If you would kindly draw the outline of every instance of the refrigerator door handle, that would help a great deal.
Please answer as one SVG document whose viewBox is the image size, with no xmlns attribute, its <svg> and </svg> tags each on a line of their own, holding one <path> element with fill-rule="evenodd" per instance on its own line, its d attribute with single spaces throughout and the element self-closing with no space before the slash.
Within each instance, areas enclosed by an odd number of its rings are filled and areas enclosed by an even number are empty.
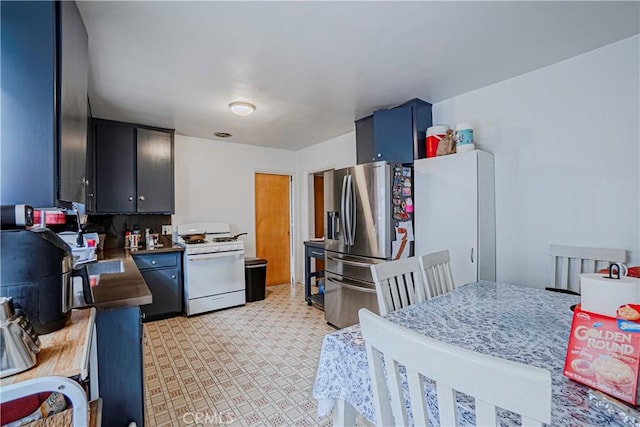
<svg viewBox="0 0 640 427">
<path fill-rule="evenodd" d="M 361 292 L 370 293 L 371 293 L 375 294 L 376 292 L 375 288 L 368 288 L 357 286 L 349 285 L 344 283 L 340 283 L 340 287 L 341 286 L 345 288 Z"/>
<path fill-rule="evenodd" d="M 358 267 L 367 268 L 369 268 L 374 264 L 361 262 L 347 260 L 345 259 L 333 257 L 333 256 L 326 254 L 326 258 L 343 264 Z"/>
<path fill-rule="evenodd" d="M 327 277 L 326 280 L 340 286 L 350 289 L 358 291 L 373 293 L 376 293 L 376 289 L 371 287 L 369 283 L 363 281 L 359 281 L 356 279 L 349 279 L 355 282 L 357 281 L 368 285 L 367 287 L 352 285 L 347 284 L 341 280 L 337 280 L 331 277 Z"/>
<path fill-rule="evenodd" d="M 351 218 L 350 223 L 350 229 L 351 235 L 350 234 L 351 243 L 352 247 L 355 243 L 355 239 L 357 220 L 356 211 L 357 207 L 355 191 L 353 180 L 352 176 L 350 174 L 349 178 L 350 204 L 349 202 Z"/>
<path fill-rule="evenodd" d="M 343 179 L 342 189 L 341 196 L 341 204 L 340 219 L 342 223 L 342 232 L 345 237 L 345 243 L 348 247 L 349 243 L 349 231 L 347 226 L 346 203 L 346 194 L 347 180 L 348 176 L 344 176 Z"/>
<path fill-rule="evenodd" d="M 344 231 L 348 246 L 351 246 L 351 185 L 350 187 L 351 179 L 351 174 L 344 177 L 345 181 L 344 184 L 344 205 L 345 207 L 344 214 L 347 227 Z"/>
<path fill-rule="evenodd" d="M 345 190 L 346 192 L 346 199 L 345 204 L 347 209 L 345 215 L 347 218 L 347 228 L 348 226 L 347 234 L 347 238 L 349 242 L 349 246 L 353 246 L 354 241 L 353 236 L 353 177 L 350 175 L 346 175 L 347 181 Z"/>
</svg>

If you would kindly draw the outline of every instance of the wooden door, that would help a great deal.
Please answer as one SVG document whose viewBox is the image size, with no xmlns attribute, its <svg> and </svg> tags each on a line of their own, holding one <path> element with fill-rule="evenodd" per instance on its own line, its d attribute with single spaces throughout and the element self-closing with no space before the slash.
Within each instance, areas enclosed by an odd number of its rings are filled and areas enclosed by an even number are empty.
<svg viewBox="0 0 640 427">
<path fill-rule="evenodd" d="M 290 175 L 279 175 L 255 173 L 255 211 L 256 233 L 256 256 L 267 260 L 267 267 L 266 286 L 277 285 L 291 282 L 290 253 Z"/>
<path fill-rule="evenodd" d="M 322 238 L 324 235 L 324 219 L 325 215 L 324 206 L 324 179 L 323 175 L 314 175 L 314 238 Z M 320 259 L 314 258 L 316 267 L 315 271 L 320 271 L 324 270 L 324 260 Z"/>
<path fill-rule="evenodd" d="M 324 181 L 323 176 L 314 175 L 314 221 L 315 227 L 314 237 L 317 238 L 323 237 L 324 233 Z"/>
</svg>

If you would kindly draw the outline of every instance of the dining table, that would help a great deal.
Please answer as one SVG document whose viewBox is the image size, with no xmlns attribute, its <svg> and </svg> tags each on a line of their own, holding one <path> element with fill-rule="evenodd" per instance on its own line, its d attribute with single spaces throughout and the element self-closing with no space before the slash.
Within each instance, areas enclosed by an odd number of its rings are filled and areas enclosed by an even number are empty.
<svg viewBox="0 0 640 427">
<path fill-rule="evenodd" d="M 429 300 L 400 309 L 385 316 L 390 321 L 428 337 L 473 351 L 548 370 L 551 375 L 552 398 L 551 407 L 551 426 L 625 426 L 617 416 L 595 406 L 588 397 L 589 387 L 564 377 L 563 372 L 572 319 L 572 306 L 580 302 L 579 296 L 541 289 L 487 281 L 478 281 L 457 287 L 452 291 Z M 333 425 L 355 425 L 357 413 L 375 425 L 375 405 L 365 347 L 360 325 L 356 324 L 326 335 L 323 340 L 312 396 L 318 401 L 318 417 L 328 416 L 333 410 Z M 459 394 L 457 400 L 458 420 L 461 425 L 475 425 L 474 403 L 472 398 Z M 425 390 L 430 425 L 438 426 L 436 386 L 426 383 Z M 498 409 L 499 425 L 519 425 L 519 416 L 504 410 Z M 410 402 L 404 401 L 409 409 Z"/>
</svg>

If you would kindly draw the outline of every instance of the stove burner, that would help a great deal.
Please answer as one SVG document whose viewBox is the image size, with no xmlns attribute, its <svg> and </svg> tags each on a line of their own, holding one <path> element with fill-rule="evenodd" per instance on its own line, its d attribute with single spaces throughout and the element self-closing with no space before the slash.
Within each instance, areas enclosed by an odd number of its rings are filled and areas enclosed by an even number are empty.
<svg viewBox="0 0 640 427">
<path fill-rule="evenodd" d="M 188 245 L 195 244 L 199 244 L 206 243 L 206 240 L 202 239 L 198 239 L 200 240 L 196 240 L 184 241 L 184 243 Z"/>
<path fill-rule="evenodd" d="M 217 238 L 213 238 L 212 241 L 215 242 L 233 242 L 237 240 L 236 238 L 232 237 L 221 237 Z"/>
</svg>

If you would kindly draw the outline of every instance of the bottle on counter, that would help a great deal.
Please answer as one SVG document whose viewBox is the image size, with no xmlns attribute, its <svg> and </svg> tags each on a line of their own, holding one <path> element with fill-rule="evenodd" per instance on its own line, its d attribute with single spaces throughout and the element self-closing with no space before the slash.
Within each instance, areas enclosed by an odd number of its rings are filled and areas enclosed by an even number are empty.
<svg viewBox="0 0 640 427">
<path fill-rule="evenodd" d="M 146 248 L 149 249 L 154 249 L 154 242 L 152 236 L 152 231 L 150 228 L 146 228 L 145 231 L 145 240 Z"/>
<path fill-rule="evenodd" d="M 129 248 L 130 244 L 130 238 L 131 232 L 127 225 L 125 225 L 124 240 L 124 246 L 125 248 Z"/>
</svg>

